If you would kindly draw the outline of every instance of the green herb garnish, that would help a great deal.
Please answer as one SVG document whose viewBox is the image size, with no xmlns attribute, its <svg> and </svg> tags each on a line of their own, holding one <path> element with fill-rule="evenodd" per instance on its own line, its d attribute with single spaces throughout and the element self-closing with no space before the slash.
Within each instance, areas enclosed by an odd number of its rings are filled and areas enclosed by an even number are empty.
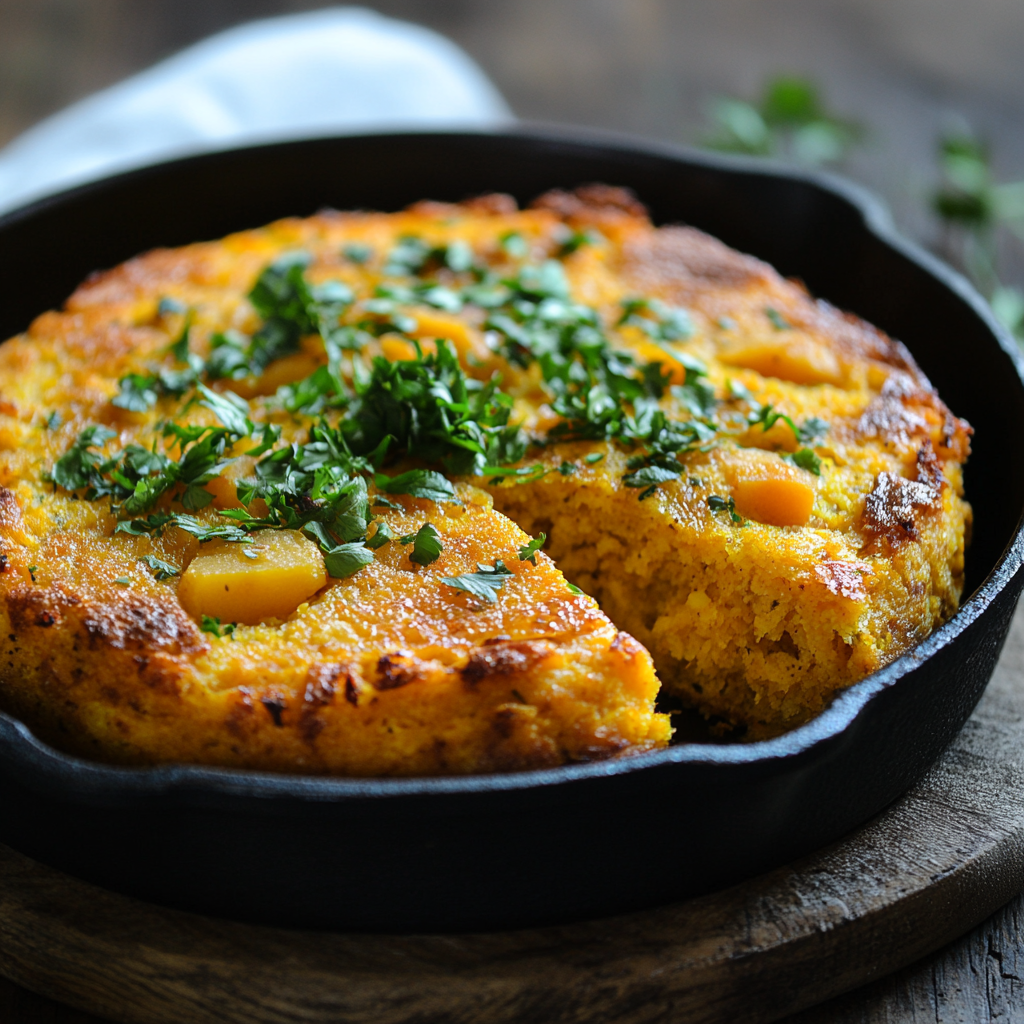
<svg viewBox="0 0 1024 1024">
<path fill-rule="evenodd" d="M 811 448 L 802 448 L 790 455 L 783 457 L 799 467 L 820 477 L 822 462 L 820 458 Z"/>
<path fill-rule="evenodd" d="M 142 555 L 138 560 L 146 564 L 149 568 L 153 570 L 154 578 L 158 581 L 164 581 L 179 575 L 181 570 L 175 566 L 152 555 Z"/>
<path fill-rule="evenodd" d="M 402 537 L 399 542 L 405 545 L 413 543 L 413 550 L 409 557 L 411 562 L 424 566 L 430 565 L 438 559 L 443 550 L 443 543 L 439 534 L 434 526 L 430 523 L 426 523 L 414 534 Z"/>
<path fill-rule="evenodd" d="M 404 494 L 437 502 L 452 502 L 455 497 L 455 489 L 449 480 L 442 474 L 432 470 L 416 469 L 389 479 L 385 474 L 378 474 L 375 481 L 379 489 L 391 494 Z"/>
<path fill-rule="evenodd" d="M 669 306 L 656 299 L 637 297 L 624 300 L 622 304 L 622 312 L 617 325 L 632 325 L 640 328 L 655 341 L 669 342 L 689 339 L 694 334 L 695 328 L 690 312 L 682 308 Z"/>
<path fill-rule="evenodd" d="M 382 547 L 393 539 L 393 535 L 387 522 L 378 519 L 375 533 L 365 541 L 366 546 L 372 550 L 376 550 Z"/>
<path fill-rule="evenodd" d="M 361 243 L 350 243 L 343 246 L 342 251 L 343 256 L 350 261 L 358 265 L 364 265 L 369 261 L 373 254 L 373 250 L 369 245 Z"/>
<path fill-rule="evenodd" d="M 529 561 L 532 565 L 536 565 L 536 553 L 541 550 L 548 536 L 542 531 L 536 538 L 532 538 L 527 544 L 519 549 L 518 556 L 520 561 Z"/>
<path fill-rule="evenodd" d="M 350 542 L 331 547 L 327 547 L 321 542 L 324 557 L 325 567 L 329 575 L 335 578 L 347 578 L 359 571 L 374 560 L 373 553 L 361 542 Z"/>
<path fill-rule="evenodd" d="M 478 571 L 440 580 L 443 584 L 476 597 L 486 604 L 496 603 L 498 593 L 508 578 L 514 575 L 501 560 L 496 560 L 492 566 L 478 562 Z"/>
<path fill-rule="evenodd" d="M 707 505 L 713 514 L 723 513 L 724 512 L 728 514 L 733 523 L 741 524 L 745 521 L 742 518 L 736 511 L 734 499 L 732 497 L 726 498 L 716 495 L 710 495 L 707 499 Z"/>
<path fill-rule="evenodd" d="M 201 619 L 200 628 L 202 632 L 209 633 L 219 638 L 228 637 L 232 635 L 236 628 L 236 624 L 230 623 L 222 625 L 220 619 L 216 617 L 212 617 L 204 614 Z"/>
</svg>

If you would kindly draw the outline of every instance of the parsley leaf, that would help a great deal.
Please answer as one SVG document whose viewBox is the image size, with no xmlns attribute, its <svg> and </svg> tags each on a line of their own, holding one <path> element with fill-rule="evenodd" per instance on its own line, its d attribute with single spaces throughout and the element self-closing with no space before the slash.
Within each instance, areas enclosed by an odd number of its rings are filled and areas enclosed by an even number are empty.
<svg viewBox="0 0 1024 1024">
<path fill-rule="evenodd" d="M 765 307 L 765 313 L 775 330 L 780 331 L 792 329 L 792 325 L 787 321 L 779 311 L 771 307 Z"/>
<path fill-rule="evenodd" d="M 154 578 L 158 581 L 164 581 L 180 574 L 181 570 L 173 565 L 162 560 L 152 555 L 144 555 L 139 557 L 139 561 L 143 562 L 153 570 Z"/>
<path fill-rule="evenodd" d="M 200 630 L 220 638 L 231 636 L 235 630 L 237 624 L 229 623 L 222 626 L 220 618 L 208 616 L 204 614 L 201 619 Z"/>
<path fill-rule="evenodd" d="M 791 455 L 783 456 L 801 468 L 810 472 L 815 475 L 820 476 L 822 463 L 820 458 L 812 449 L 804 447 Z"/>
<path fill-rule="evenodd" d="M 65 454 L 54 465 L 50 475 L 52 482 L 66 490 L 75 491 L 89 486 L 101 479 L 105 464 L 98 451 L 92 450 L 101 448 L 106 442 L 116 436 L 115 431 L 99 425 L 93 425 L 83 431 Z"/>
<path fill-rule="evenodd" d="M 739 396 L 755 405 L 755 409 L 748 417 L 748 422 L 752 425 L 761 424 L 764 431 L 771 429 L 779 420 L 783 421 L 790 429 L 798 441 L 805 445 L 810 444 L 826 435 L 830 428 L 827 422 L 817 417 L 811 417 L 798 426 L 792 418 L 774 410 L 772 404 L 757 406 L 749 392 L 744 395 Z"/>
<path fill-rule="evenodd" d="M 798 440 L 805 444 L 810 444 L 825 437 L 829 433 L 830 426 L 827 421 L 817 417 L 810 417 L 801 424 L 798 430 Z"/>
<path fill-rule="evenodd" d="M 546 533 L 542 532 L 536 538 L 532 538 L 528 543 L 519 549 L 518 556 L 520 561 L 529 561 L 532 565 L 536 565 L 536 553 L 541 550 L 547 538 Z"/>
<path fill-rule="evenodd" d="M 119 522 L 115 528 L 115 533 L 124 533 L 135 536 L 160 535 L 168 525 L 172 525 L 181 529 L 203 542 L 218 539 L 239 543 L 251 543 L 251 538 L 247 532 L 234 524 L 207 524 L 191 515 L 179 513 L 155 513 L 148 516 Z"/>
<path fill-rule="evenodd" d="M 373 553 L 361 542 L 350 542 L 336 546 L 324 551 L 324 558 L 325 566 L 329 575 L 335 578 L 349 578 L 374 560 Z"/>
<path fill-rule="evenodd" d="M 638 327 L 654 340 L 660 342 L 668 342 L 686 340 L 693 336 L 695 327 L 692 317 L 688 311 L 682 308 L 669 306 L 657 299 L 639 297 L 626 299 L 622 303 L 622 313 L 618 321 L 617 326 L 630 325 Z"/>
<path fill-rule="evenodd" d="M 499 241 L 500 248 L 509 256 L 515 259 L 524 259 L 528 254 L 528 245 L 524 237 L 519 232 L 513 231 L 509 231 L 501 235 Z"/>
<path fill-rule="evenodd" d="M 427 499 L 437 502 L 452 502 L 455 497 L 455 488 L 446 477 L 436 471 L 421 469 L 411 470 L 392 478 L 380 473 L 375 481 L 379 489 L 389 494 L 407 494 L 413 497 Z"/>
<path fill-rule="evenodd" d="M 377 523 L 377 528 L 374 534 L 365 541 L 366 546 L 372 550 L 376 550 L 393 540 L 393 535 L 387 522 L 380 520 Z"/>
<path fill-rule="evenodd" d="M 644 488 L 652 485 L 656 485 L 680 478 L 682 470 L 681 466 L 675 469 L 654 465 L 649 465 L 627 474 L 623 478 L 623 483 L 629 488 Z"/>
<path fill-rule="evenodd" d="M 343 256 L 350 261 L 358 265 L 364 265 L 369 261 L 373 254 L 372 247 L 363 243 L 350 243 L 343 246 L 342 251 Z"/>
<path fill-rule="evenodd" d="M 799 438 L 799 429 L 793 419 L 787 415 L 776 411 L 771 404 L 759 406 L 747 419 L 751 426 L 761 424 L 763 431 L 767 432 L 780 420 L 790 427 L 794 435 Z"/>
<path fill-rule="evenodd" d="M 211 390 L 202 384 L 198 384 L 198 390 L 202 398 L 199 404 L 212 411 L 227 430 L 239 438 L 251 435 L 254 426 L 248 417 L 249 406 L 247 402 L 231 391 L 227 391 L 222 394 Z"/>
<path fill-rule="evenodd" d="M 501 560 L 496 560 L 493 566 L 478 562 L 478 571 L 440 580 L 443 584 L 476 597 L 486 604 L 494 604 L 507 579 L 514 575 Z"/>
<path fill-rule="evenodd" d="M 160 298 L 157 310 L 157 315 L 162 318 L 174 314 L 182 314 L 187 312 L 187 306 L 179 300 L 172 297 L 165 296 Z"/>
<path fill-rule="evenodd" d="M 411 543 L 415 546 L 409 557 L 411 562 L 424 566 L 430 565 L 437 560 L 443 550 L 443 543 L 439 534 L 434 526 L 426 522 L 415 534 L 401 537 L 399 542 L 405 545 Z"/>
<path fill-rule="evenodd" d="M 728 513 L 733 523 L 740 524 L 744 522 L 742 518 L 736 511 L 734 499 L 732 497 L 726 498 L 716 495 L 710 495 L 707 499 L 707 504 L 712 513 L 716 514 L 724 512 Z"/>
<path fill-rule="evenodd" d="M 155 377 L 136 374 L 131 374 L 119 379 L 119 393 L 111 400 L 111 404 L 130 411 L 139 412 L 147 411 L 155 406 L 158 396 Z"/>
</svg>

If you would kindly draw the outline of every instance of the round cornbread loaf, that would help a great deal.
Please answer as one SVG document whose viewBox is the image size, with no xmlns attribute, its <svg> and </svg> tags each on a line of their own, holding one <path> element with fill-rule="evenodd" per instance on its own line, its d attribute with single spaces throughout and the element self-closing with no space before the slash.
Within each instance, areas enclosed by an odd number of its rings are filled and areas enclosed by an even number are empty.
<svg viewBox="0 0 1024 1024">
<path fill-rule="evenodd" d="M 672 728 L 654 704 L 660 684 L 740 738 L 773 735 L 816 715 L 839 690 L 906 651 L 957 609 L 970 509 L 960 495 L 970 427 L 950 414 L 899 343 L 819 302 L 763 264 L 687 227 L 654 228 L 635 198 L 604 185 L 548 194 L 521 212 L 507 196 L 487 196 L 458 205 L 423 202 L 399 214 L 329 212 L 178 249 L 152 252 L 88 280 L 65 304 L 0 349 L 0 594 L 7 647 L 0 680 L 0 703 L 57 745 L 102 760 L 126 763 L 190 762 L 348 775 L 408 775 L 513 770 L 643 752 L 668 743 Z"/>
</svg>

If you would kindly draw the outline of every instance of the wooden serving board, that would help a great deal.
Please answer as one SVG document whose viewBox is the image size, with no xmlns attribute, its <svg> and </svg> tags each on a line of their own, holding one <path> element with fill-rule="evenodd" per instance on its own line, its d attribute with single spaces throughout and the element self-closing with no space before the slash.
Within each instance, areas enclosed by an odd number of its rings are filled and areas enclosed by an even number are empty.
<svg viewBox="0 0 1024 1024">
<path fill-rule="evenodd" d="M 129 1024 L 339 1022 L 382 1024 L 563 1021 L 577 1024 L 663 1022 L 770 1022 L 899 969 L 969 930 L 1024 888 L 1024 613 L 1018 611 L 1006 650 L 987 693 L 958 740 L 917 787 L 877 818 L 840 843 L 784 868 L 719 893 L 645 912 L 561 927 L 496 934 L 449 936 L 391 936 L 312 933 L 243 925 L 156 907 L 88 885 L 0 846 L 0 973 L 22 986 L 95 1014 Z"/>
</svg>

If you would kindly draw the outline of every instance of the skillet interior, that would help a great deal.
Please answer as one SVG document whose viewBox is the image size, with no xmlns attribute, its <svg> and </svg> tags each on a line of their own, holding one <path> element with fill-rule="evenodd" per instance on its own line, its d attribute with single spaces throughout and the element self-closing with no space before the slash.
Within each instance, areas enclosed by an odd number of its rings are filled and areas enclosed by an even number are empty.
<svg viewBox="0 0 1024 1024">
<path fill-rule="evenodd" d="M 501 134 L 403 135 L 317 140 L 212 154 L 138 171 L 50 199 L 0 220 L 1 338 L 18 332 L 40 311 L 60 304 L 85 275 L 154 246 L 182 244 L 324 207 L 397 209 L 421 197 L 456 200 L 485 191 L 509 191 L 523 202 L 549 188 L 597 180 L 631 186 L 648 205 L 657 224 L 684 220 L 805 280 L 812 292 L 863 316 L 905 342 L 952 409 L 972 422 L 977 432 L 966 485 L 976 516 L 965 594 L 974 592 L 955 619 L 902 660 L 851 688 L 820 719 L 778 740 L 741 746 L 683 744 L 637 759 L 505 776 L 401 781 L 306 779 L 187 767 L 124 769 L 88 764 L 50 750 L 7 716 L 0 717 L 1 840 L 72 873 L 158 902 L 245 919 L 304 926 L 388 930 L 451 930 L 518 926 L 608 913 L 667 901 L 736 881 L 833 840 L 881 809 L 920 776 L 968 717 L 994 667 L 1019 590 L 1024 477 L 1010 472 L 1024 447 L 1024 392 L 1013 348 L 963 281 L 890 233 L 884 213 L 851 185 L 743 161 L 622 142 L 525 131 Z"/>
</svg>

